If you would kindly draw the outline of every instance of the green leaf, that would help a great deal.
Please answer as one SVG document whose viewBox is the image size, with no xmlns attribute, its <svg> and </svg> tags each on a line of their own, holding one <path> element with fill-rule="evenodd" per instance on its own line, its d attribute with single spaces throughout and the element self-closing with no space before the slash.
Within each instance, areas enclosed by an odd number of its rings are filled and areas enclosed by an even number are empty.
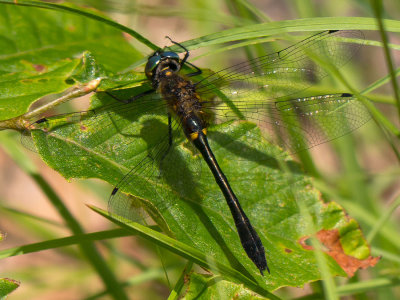
<svg viewBox="0 0 400 300">
<path fill-rule="evenodd" d="M 111 89 L 117 89 L 121 87 L 125 88 L 136 87 L 142 84 L 146 77 L 144 73 L 130 72 L 116 73 L 108 71 L 97 59 L 91 52 L 85 51 L 82 57 L 81 62 L 77 68 L 74 71 L 70 79 L 78 83 L 84 84 L 101 77 L 101 83 L 97 90 L 98 91 L 103 91 Z"/>
<path fill-rule="evenodd" d="M 126 33 L 133 37 L 137 40 L 155 51 L 158 47 L 145 38 L 135 31 L 130 28 L 113 21 L 106 17 L 100 14 L 95 10 L 81 7 L 77 8 L 76 6 L 67 4 L 65 5 L 61 4 L 53 3 L 37 0 L 19 0 L 18 2 L 15 0 L 0 0 L 0 3 L 38 8 L 43 8 L 66 13 L 70 13 L 85 17 L 91 20 L 99 21 L 102 23 Z"/>
<path fill-rule="evenodd" d="M 123 70 L 130 64 L 142 57 L 123 37 L 121 32 L 105 24 L 78 15 L 37 8 L 1 5 L 0 18 L 0 40 L 1 70 L 5 72 L 11 72 L 25 70 L 25 66 L 21 61 L 25 60 L 35 64 L 49 64 L 65 58 L 80 57 L 85 50 L 93 53 L 99 62 L 109 70 L 114 72 Z"/>
<path fill-rule="evenodd" d="M 61 92 L 70 87 L 72 82 L 67 81 L 72 73 L 77 74 L 87 62 L 84 56 L 82 65 L 76 70 L 84 52 L 90 51 L 96 59 L 96 67 L 103 66 L 107 70 L 115 72 L 122 70 L 142 57 L 123 37 L 121 32 L 105 24 L 76 15 L 29 7 L 22 7 L 6 5 L 1 5 L 0 16 L 0 99 L 1 103 L 0 118 L 2 120 L 14 117 L 25 113 L 33 102 L 47 95 Z M 87 82 L 92 79 L 94 75 L 105 74 L 103 70 L 96 70 L 97 72 L 82 74 L 74 78 L 80 83 Z"/>
<path fill-rule="evenodd" d="M 0 120 L 9 119 L 20 115 L 26 112 L 31 104 L 38 99 L 46 95 L 60 92 L 70 87 L 65 81 L 79 64 L 79 60 L 64 59 L 54 63 L 45 65 L 41 64 L 33 64 L 25 60 L 25 69 L 18 72 L 11 72 L 0 75 L 0 87 L 1 85 L 0 98 L 1 107 L 0 114 Z"/>
<path fill-rule="evenodd" d="M 12 292 L 19 287 L 20 283 L 17 281 L 11 279 L 5 278 L 0 278 L 0 300 L 6 299 L 7 295 L 8 295 Z"/>
<path fill-rule="evenodd" d="M 194 273 L 193 272 L 188 279 L 186 295 L 182 299 L 186 300 L 197 299 L 218 299 L 225 300 L 223 299 L 258 300 L 267 299 L 256 295 L 251 291 L 245 288 L 241 285 L 235 284 L 231 282 L 225 280 L 219 276 L 206 275 Z"/>
<path fill-rule="evenodd" d="M 357 246 L 345 237 L 349 233 L 345 229 L 352 220 L 347 218 L 341 207 L 334 203 L 324 204 L 321 200 L 318 192 L 311 187 L 312 181 L 302 173 L 300 167 L 278 148 L 266 142 L 257 126 L 251 123 L 241 122 L 223 124 L 209 128 L 210 145 L 221 167 L 242 204 L 243 208 L 259 234 L 265 247 L 271 275 L 261 276 L 242 248 L 227 206 L 220 190 L 209 170 L 197 153 L 192 151 L 188 142 L 183 139 L 173 151 L 175 157 L 181 157 L 183 161 L 176 160 L 163 175 L 167 180 L 156 182 L 147 181 L 138 174 L 135 190 L 124 190 L 137 197 L 146 208 L 151 208 L 151 214 L 171 236 L 217 261 L 239 271 L 250 280 L 256 280 L 263 289 L 273 290 L 283 286 L 301 286 L 308 282 L 322 279 L 313 249 L 307 242 L 314 233 L 326 249 L 326 259 L 331 275 L 347 276 L 343 269 L 351 255 L 361 249 L 369 249 L 358 228 L 353 228 L 359 237 Z M 40 130 L 34 130 L 33 135 L 40 153 L 45 161 L 67 178 L 100 178 L 114 185 L 148 153 L 148 149 L 166 134 L 167 118 L 159 115 L 145 115 L 132 119 L 128 115 L 119 116 L 111 110 L 107 114 L 110 120 L 71 123 L 61 127 L 56 119 L 53 128 L 49 127 L 50 133 Z M 308 208 L 315 224 L 316 232 L 308 232 L 307 219 L 300 212 L 298 201 Z M 152 185 L 160 185 L 165 198 L 149 193 Z M 344 242 L 342 249 L 348 249 L 351 242 L 351 253 L 347 254 L 337 250 L 331 256 L 330 247 L 338 247 Z M 99 128 L 104 123 L 112 125 Z M 220 271 L 229 277 L 233 275 Z M 340 235 L 342 228 L 344 238 Z M 370 262 L 368 257 L 365 266 Z"/>
</svg>

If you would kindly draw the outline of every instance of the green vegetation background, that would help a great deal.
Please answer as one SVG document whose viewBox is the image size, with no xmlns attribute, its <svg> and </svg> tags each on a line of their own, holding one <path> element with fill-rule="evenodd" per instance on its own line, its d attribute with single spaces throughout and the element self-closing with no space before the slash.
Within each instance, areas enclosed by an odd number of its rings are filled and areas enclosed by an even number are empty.
<svg viewBox="0 0 400 300">
<path fill-rule="evenodd" d="M 343 295 L 352 295 L 357 299 L 394 299 L 399 296 L 399 225 L 396 221 L 396 209 L 400 202 L 398 195 L 399 176 L 396 121 L 399 117 L 398 106 L 393 93 L 393 84 L 385 66 L 385 58 L 383 46 L 371 40 L 380 40 L 379 30 L 373 17 L 379 9 L 367 2 L 359 1 L 286 1 L 254 3 L 242 1 L 184 1 L 171 4 L 159 3 L 133 3 L 129 1 L 75 1 L 94 6 L 136 30 L 152 42 L 140 38 L 144 44 L 132 43 L 144 54 L 151 53 L 152 43 L 163 46 L 168 44 L 164 37 L 167 33 L 175 40 L 181 41 L 193 39 L 187 46 L 193 50 L 207 46 L 215 53 L 221 50 L 221 43 L 241 37 L 252 38 L 270 34 L 277 37 L 288 32 L 320 31 L 326 29 L 365 29 L 367 43 L 374 46 L 363 48 L 355 62 L 343 71 L 347 84 L 341 82 L 339 74 L 336 88 L 354 89 L 372 100 L 371 112 L 377 122 L 370 122 L 352 136 L 341 138 L 329 146 L 322 146 L 312 150 L 312 156 L 299 157 L 305 169 L 315 176 L 314 184 L 323 194 L 325 200 L 334 200 L 345 208 L 348 214 L 357 220 L 371 245 L 372 254 L 384 256 L 376 267 L 359 272 L 352 279 L 332 278 L 323 259 L 318 264 L 323 280 L 306 286 L 305 290 L 293 288 L 281 288 L 275 295 L 284 298 L 297 298 L 307 294 L 303 299 L 336 299 Z M 96 203 L 95 197 L 99 197 L 98 206 L 104 207 L 110 188 L 104 184 L 93 180 L 66 183 L 50 170 L 38 171 L 39 160 L 22 150 L 17 135 L 2 132 L 1 143 L 5 151 L 30 178 L 12 177 L 16 169 L 12 162 L 5 161 L 3 180 L 1 231 L 5 231 L 9 237 L 7 249 L 0 252 L 2 257 L 15 256 L 7 266 L 7 277 L 21 280 L 23 286 L 11 298 L 20 299 L 51 298 L 63 291 L 67 298 L 101 298 L 106 287 L 105 297 L 117 299 L 134 298 L 152 299 L 169 297 L 173 299 L 189 287 L 183 285 L 192 264 L 166 250 L 168 243 L 175 252 L 203 266 L 210 264 L 207 258 L 139 226 L 135 228 L 138 234 L 153 238 L 152 243 L 142 239 L 109 240 L 109 238 L 130 235 L 126 230 L 109 230 L 86 236 L 85 231 L 97 231 L 109 227 L 101 218 L 96 219 L 82 203 Z M 86 21 L 77 15 L 71 25 L 71 35 L 66 37 L 69 42 L 53 56 L 41 48 L 34 54 L 40 63 L 53 66 L 49 72 L 37 78 L 34 85 L 39 91 L 31 90 L 31 98 L 4 104 L 7 112 L 15 111 L 15 116 L 23 112 L 39 93 L 49 94 L 64 91 L 67 85 L 51 84 L 67 77 L 80 61 L 58 60 L 60 53 L 82 48 L 91 52 L 109 71 L 121 71 L 127 66 L 139 65 L 145 61 L 145 57 L 126 48 L 118 33 L 121 28 L 113 29 L 102 19 L 98 24 Z M 217 276 L 206 278 L 195 274 L 190 277 L 188 299 L 200 294 L 206 299 L 222 293 L 226 297 L 240 293 L 244 297 L 252 297 L 248 291 Z M 247 278 L 229 269 L 223 269 L 222 274 L 267 297 L 269 293 Z M 400 13 L 400 4 L 385 3 L 383 18 L 397 20 Z M 220 58 L 216 55 L 203 58 L 195 64 L 211 66 L 215 70 L 219 70 Z M 38 37 L 27 37 L 27 41 L 41 40 L 41 36 L 50 39 L 54 29 L 50 25 L 37 32 Z M 54 208 L 39 205 L 44 196 L 29 192 L 35 182 Z M 16 77 L 2 83 L 2 89 L 23 89 Z M 77 82 L 103 72 L 89 69 L 74 77 Z M 385 22 L 387 33 L 400 31 L 399 22 Z M 16 74 L 28 66 L 9 62 Z M 92 11 L 68 8 L 71 15 Z M 266 25 L 245 31 L 241 29 L 262 22 Z M 61 9 L 59 22 L 70 20 Z M 396 35 L 389 47 L 397 51 Z M 21 4 L 35 5 L 36 1 L 17 1 Z M 72 231 L 73 237 L 65 239 L 58 239 Z M 9 3 L 14 1 L 0 1 L 0 8 Z M 55 221 L 55 208 L 62 217 Z M 220 33 L 221 28 L 235 28 L 230 31 Z M 11 179 L 18 180 L 19 185 L 10 184 Z M 60 247 L 79 243 L 79 247 Z M 21 240 L 25 246 L 12 248 L 11 245 L 21 245 Z M 91 240 L 101 240 L 95 247 Z M 92 39 L 84 35 L 88 32 L 92 34 Z M 52 253 L 42 250 L 55 248 Z M 102 43 L 108 51 L 101 51 Z M 206 39 L 195 39 L 206 34 Z M 71 198 L 73 203 L 68 203 L 66 198 Z M 40 56 L 42 50 L 47 56 Z M 10 29 L 18 31 L 18 26 Z M 332 19 L 319 17 L 337 17 Z"/>
</svg>

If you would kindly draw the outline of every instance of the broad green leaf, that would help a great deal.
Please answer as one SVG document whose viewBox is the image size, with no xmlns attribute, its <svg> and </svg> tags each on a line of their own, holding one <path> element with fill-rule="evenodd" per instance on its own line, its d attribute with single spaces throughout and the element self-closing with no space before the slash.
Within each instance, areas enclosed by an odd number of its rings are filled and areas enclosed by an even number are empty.
<svg viewBox="0 0 400 300">
<path fill-rule="evenodd" d="M 131 88 L 136 87 L 142 85 L 144 80 L 146 80 L 144 73 L 131 72 L 116 73 L 118 74 L 106 70 L 104 66 L 98 62 L 97 58 L 90 52 L 84 52 L 82 57 L 81 62 L 76 68 L 70 78 L 70 80 L 83 84 L 87 83 L 98 78 L 101 78 L 101 81 L 99 85 L 96 90 L 99 91 L 104 91 L 113 89 L 117 89 L 121 87 L 125 88 Z"/>
<path fill-rule="evenodd" d="M 1 50 L 1 71 L 6 72 L 13 72 L 25 70 L 24 59 L 34 64 L 46 64 L 53 63 L 61 59 L 79 56 L 85 51 L 89 51 L 93 53 L 101 64 L 111 71 L 119 71 L 124 69 L 130 64 L 136 61 L 141 56 L 123 37 L 121 32 L 100 22 L 72 14 L 37 8 L 6 5 L 1 5 L 0 16 Z"/>
<path fill-rule="evenodd" d="M 145 45 L 154 50 L 158 49 L 158 47 L 142 36 L 137 32 L 130 28 L 116 22 L 112 20 L 107 17 L 100 14 L 95 10 L 89 8 L 77 7 L 73 5 L 65 4 L 51 3 L 46 1 L 36 0 L 19 0 L 18 2 L 15 0 L 0 0 L 0 4 L 8 4 L 29 7 L 49 9 L 54 11 L 58 11 L 64 13 L 69 13 L 84 17 L 90 20 L 95 20 L 107 25 L 120 31 L 126 33 Z"/>
<path fill-rule="evenodd" d="M 11 279 L 5 278 L 0 278 L 0 300 L 5 300 L 9 294 L 19 287 L 20 283 L 17 281 Z"/>
<path fill-rule="evenodd" d="M 46 95 L 60 92 L 70 87 L 65 81 L 79 64 L 79 60 L 75 59 L 64 59 L 54 63 L 45 65 L 39 64 L 35 64 L 25 61 L 25 71 L 5 73 L 0 76 L 0 101 L 1 105 L 0 114 L 0 120 L 9 119 L 20 115 L 26 112 L 31 104 L 35 101 Z"/>
<path fill-rule="evenodd" d="M 122 70 L 142 56 L 126 41 L 121 32 L 105 24 L 77 15 L 30 7 L 23 7 L 0 4 L 0 101 L 1 105 L 0 120 L 8 119 L 25 113 L 28 109 L 30 104 L 46 95 L 62 92 L 71 86 L 73 82 L 67 80 L 79 65 L 84 52 L 90 51 L 97 61 L 97 66 L 103 65 L 105 69 L 114 72 Z M 89 76 L 81 76 L 77 79 L 79 83 L 90 80 Z"/>
<path fill-rule="evenodd" d="M 223 300 L 225 299 L 256 300 L 269 299 L 258 296 L 241 285 L 236 284 L 225 280 L 219 276 L 206 275 L 194 273 L 187 279 L 187 286 L 185 295 L 181 299 L 185 300 L 198 299 L 219 299 Z"/>
<path fill-rule="evenodd" d="M 301 286 L 308 282 L 321 279 L 317 261 L 308 240 L 313 233 L 329 249 L 336 246 L 335 251 L 326 256 L 331 275 L 347 276 L 343 269 L 353 253 L 357 253 L 356 258 L 371 264 L 368 247 L 358 228 L 347 230 L 349 221 L 341 207 L 334 203 L 325 204 L 321 201 L 319 193 L 311 187 L 312 181 L 302 173 L 300 167 L 278 148 L 266 142 L 255 124 L 242 122 L 238 123 L 226 123 L 209 128 L 210 145 L 222 169 L 225 173 L 249 218 L 257 230 L 265 247 L 271 274 L 262 277 L 242 248 L 224 198 L 206 165 L 185 139 L 181 139 L 172 155 L 182 160 L 174 159 L 174 164 L 160 174 L 161 180 L 148 181 L 138 173 L 136 190 L 125 190 L 142 200 L 163 229 L 177 240 L 197 249 L 221 263 L 237 270 L 249 278 L 255 278 L 262 288 L 272 290 L 284 286 Z M 67 178 L 100 178 L 114 185 L 149 152 L 149 148 L 167 134 L 167 118 L 159 114 L 136 114 L 132 118 L 127 114 L 119 115 L 111 110 L 107 114 L 111 120 L 102 119 L 98 122 L 80 122 L 63 126 L 56 122 L 48 134 L 41 130 L 34 130 L 33 135 L 40 153 L 46 162 Z M 306 218 L 300 213 L 299 202 L 306 207 L 313 218 L 316 232 L 308 232 Z M 149 193 L 152 185 L 158 186 L 164 197 L 158 197 L 156 193 Z M 346 243 L 342 247 L 347 253 L 338 250 L 340 243 Z M 98 129 L 105 121 L 109 126 Z M 289 172 L 283 171 L 285 165 Z M 355 236 L 358 243 L 353 243 Z"/>
</svg>

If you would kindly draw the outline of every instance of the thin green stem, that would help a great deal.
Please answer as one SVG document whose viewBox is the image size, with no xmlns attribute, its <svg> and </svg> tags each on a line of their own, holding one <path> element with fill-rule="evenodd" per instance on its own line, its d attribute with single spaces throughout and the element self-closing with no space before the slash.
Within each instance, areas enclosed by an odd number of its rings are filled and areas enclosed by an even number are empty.
<svg viewBox="0 0 400 300">
<path fill-rule="evenodd" d="M 193 265 L 193 262 L 190 261 L 189 260 L 184 269 L 181 273 L 181 275 L 178 280 L 170 294 L 168 298 L 168 300 L 175 300 L 179 299 L 179 295 L 180 295 L 184 286 L 185 278 L 191 270 Z"/>
<path fill-rule="evenodd" d="M 128 298 L 124 291 L 119 286 L 119 282 L 98 251 L 92 242 L 85 241 L 81 241 L 79 245 L 82 251 L 92 266 L 98 273 L 107 289 L 114 299 L 128 299 Z M 78 222 L 73 216 L 55 192 L 43 177 L 39 173 L 33 174 L 29 174 L 42 190 L 53 205 L 58 211 L 72 232 L 76 235 L 83 235 L 84 231 Z"/>
<path fill-rule="evenodd" d="M 342 296 L 359 294 L 377 290 L 380 289 L 399 286 L 400 282 L 400 278 L 396 277 L 397 278 L 380 278 L 353 283 L 351 283 L 337 287 L 338 295 Z M 323 299 L 322 295 L 318 293 L 313 294 L 297 298 L 294 300 L 318 300 Z"/>
<path fill-rule="evenodd" d="M 378 278 L 370 280 L 366 280 L 361 282 L 352 283 L 348 284 L 338 287 L 337 291 L 340 296 L 351 295 L 363 293 L 376 290 L 376 289 L 383 288 L 398 286 L 400 285 L 400 277 L 395 277 L 397 278 Z"/>
<path fill-rule="evenodd" d="M 44 112 L 55 107 L 56 106 L 69 100 L 77 98 L 88 94 L 96 90 L 99 85 L 101 81 L 101 78 L 98 78 L 91 81 L 86 84 L 81 85 L 75 88 L 56 99 L 29 112 L 24 115 L 24 119 L 31 119 L 40 115 Z"/>
<path fill-rule="evenodd" d="M 366 238 L 367 238 L 368 243 L 371 243 L 372 241 L 392 215 L 396 209 L 400 206 L 400 196 L 396 198 L 396 199 L 390 206 L 385 213 L 381 216 L 372 229 L 368 234 Z"/>
<path fill-rule="evenodd" d="M 373 9 L 382 39 L 385 56 L 387 66 L 389 70 L 393 89 L 394 96 L 396 100 L 399 118 L 400 118 L 400 92 L 394 67 L 393 62 L 389 48 L 388 43 L 388 39 L 385 27 L 383 22 L 382 15 L 382 0 L 371 0 Z M 398 137 L 400 138 L 399 134 Z"/>
<path fill-rule="evenodd" d="M 57 222 L 38 216 L 25 212 L 21 210 L 10 207 L 0 204 L 0 210 L 2 210 L 15 215 L 21 216 L 25 218 L 29 218 L 35 221 L 43 222 L 45 225 L 49 225 L 59 227 L 59 228 L 64 227 L 63 225 Z"/>
<path fill-rule="evenodd" d="M 244 275 L 236 270 L 221 263 L 208 256 L 199 250 L 189 246 L 186 244 L 169 237 L 140 224 L 121 219 L 114 219 L 104 211 L 98 208 L 92 206 L 88 206 L 93 210 L 103 216 L 120 226 L 128 229 L 157 245 L 158 245 L 203 267 L 231 278 L 235 278 L 254 291 L 270 299 L 276 300 L 281 299 L 267 290 L 261 287 L 252 279 Z"/>
<path fill-rule="evenodd" d="M 372 255 L 377 256 L 382 256 L 383 258 L 383 259 L 394 262 L 398 264 L 400 263 L 400 257 L 399 253 L 395 253 L 389 252 L 380 248 L 375 247 L 371 247 L 371 251 Z"/>
<path fill-rule="evenodd" d="M 121 286 L 126 287 L 130 287 L 139 285 L 150 281 L 159 280 L 164 277 L 163 276 L 164 274 L 163 270 L 159 269 L 151 269 L 144 271 L 139 274 L 134 276 L 130 278 L 126 281 L 121 284 Z M 86 298 L 83 299 L 85 300 L 98 300 L 107 295 L 107 291 L 103 291 L 99 293 L 97 293 Z"/>
<path fill-rule="evenodd" d="M 28 112 L 23 115 L 11 119 L 0 121 L 0 129 L 15 129 L 20 131 L 25 129 L 29 126 L 32 119 L 43 114 L 45 112 L 53 108 L 58 105 L 70 100 L 83 96 L 92 92 L 97 88 L 101 81 L 101 79 L 97 78 L 85 84 L 73 88 L 57 98 Z"/>
<path fill-rule="evenodd" d="M 25 245 L 7 249 L 0 251 L 0 259 L 31 253 L 59 248 L 74 245 L 80 244 L 83 242 L 89 242 L 98 241 L 115 238 L 123 237 L 132 235 L 132 233 L 126 230 L 122 229 L 116 229 L 112 230 L 98 232 L 86 234 L 75 235 L 73 236 L 56 239 L 35 243 Z"/>
<path fill-rule="evenodd" d="M 64 220 L 69 228 L 74 234 L 74 235 L 81 236 L 85 234 L 82 228 L 52 188 L 43 177 L 39 174 L 34 166 L 26 163 L 26 161 L 30 159 L 23 155 L 21 151 L 15 151 L 17 147 L 10 141 L 6 141 L 4 144 L 9 144 L 12 146 L 4 148 L 15 161 L 36 183 Z M 121 289 L 118 281 L 103 259 L 101 255 L 91 241 L 81 241 L 79 244 L 81 250 L 89 262 L 101 278 L 107 290 L 114 299 L 128 299 L 128 298 L 123 289 Z"/>
<path fill-rule="evenodd" d="M 362 91 L 361 90 L 360 94 L 365 95 L 372 92 L 373 91 L 384 85 L 391 80 L 391 75 L 389 74 L 377 80 Z M 400 75 L 400 68 L 397 68 L 395 71 L 395 75 L 396 77 Z"/>
</svg>

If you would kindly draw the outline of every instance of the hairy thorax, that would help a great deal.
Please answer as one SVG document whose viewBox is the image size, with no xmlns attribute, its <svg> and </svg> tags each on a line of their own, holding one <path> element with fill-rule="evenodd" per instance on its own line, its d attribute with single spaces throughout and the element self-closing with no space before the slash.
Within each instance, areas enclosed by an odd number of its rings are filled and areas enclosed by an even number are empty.
<svg viewBox="0 0 400 300">
<path fill-rule="evenodd" d="M 179 75 L 171 72 L 167 72 L 164 77 L 160 80 L 159 91 L 167 102 L 170 109 L 183 121 L 189 117 L 195 115 L 200 117 L 202 113 L 201 111 L 202 107 L 200 99 L 197 93 L 196 93 L 194 84 L 190 81 Z"/>
</svg>

